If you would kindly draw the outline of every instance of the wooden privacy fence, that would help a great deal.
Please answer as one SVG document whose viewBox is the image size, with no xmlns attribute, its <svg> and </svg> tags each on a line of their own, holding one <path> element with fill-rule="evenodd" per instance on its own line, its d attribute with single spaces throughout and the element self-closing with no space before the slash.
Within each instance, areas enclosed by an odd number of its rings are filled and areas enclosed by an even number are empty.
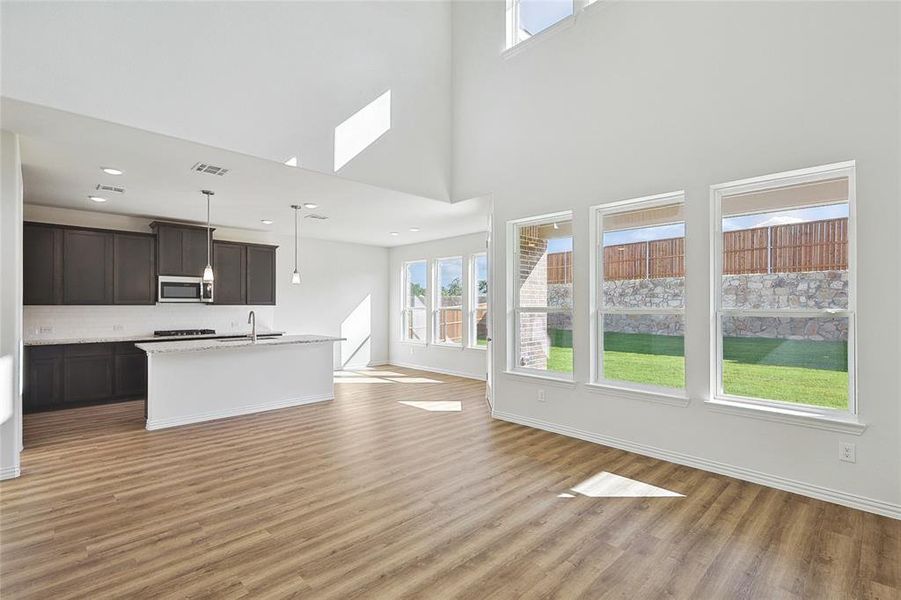
<svg viewBox="0 0 901 600">
<path fill-rule="evenodd" d="M 463 327 L 463 313 L 462 309 L 456 308 L 444 308 L 438 310 L 438 339 L 457 342 L 462 341 Z M 487 337 L 487 324 L 486 320 L 487 312 L 487 308 L 482 305 L 475 310 L 476 330 L 478 336 Z M 474 339 L 469 341 L 474 344 Z"/>
<path fill-rule="evenodd" d="M 841 270 L 848 269 L 848 218 L 824 220 L 771 226 L 725 232 L 723 236 L 723 274 L 741 274 Z M 619 280 L 685 276 L 684 237 L 609 246 L 604 246 L 604 279 Z M 548 282 L 555 284 L 572 283 L 572 251 L 548 254 Z"/>
</svg>

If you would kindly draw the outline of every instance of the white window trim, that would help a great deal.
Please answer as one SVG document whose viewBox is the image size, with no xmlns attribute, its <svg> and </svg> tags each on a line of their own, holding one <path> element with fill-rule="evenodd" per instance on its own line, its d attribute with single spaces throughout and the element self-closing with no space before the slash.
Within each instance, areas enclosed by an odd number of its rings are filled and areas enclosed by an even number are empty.
<svg viewBox="0 0 901 600">
<path fill-rule="evenodd" d="M 465 273 L 463 267 L 465 258 L 458 256 L 439 257 L 432 260 L 431 279 L 430 279 L 432 291 L 429 295 L 431 299 L 431 320 L 430 333 L 432 345 L 438 347 L 463 348 L 465 342 L 464 337 L 467 324 L 465 305 L 466 287 Z M 439 272 L 439 263 L 452 260 L 460 262 L 461 280 L 461 304 L 457 307 L 442 307 L 440 299 Z M 439 341 L 439 332 L 440 312 L 442 308 L 447 309 L 459 308 L 461 315 L 461 338 L 460 342 Z"/>
<path fill-rule="evenodd" d="M 520 367 L 518 359 L 520 355 L 520 339 L 518 325 L 518 317 L 521 312 L 565 313 L 569 311 L 541 307 L 520 307 L 518 301 L 519 254 L 518 249 L 518 227 L 547 224 L 557 221 L 573 220 L 573 211 L 562 211 L 560 212 L 507 221 L 507 271 L 508 275 L 507 296 L 507 366 L 506 374 L 529 377 L 538 379 L 565 382 L 572 382 L 575 368 L 575 347 L 573 370 L 567 373 Z M 573 298 L 577 297 L 575 281 L 573 287 Z"/>
<path fill-rule="evenodd" d="M 417 260 L 404 261 L 401 266 L 401 311 L 400 319 L 401 323 L 400 340 L 401 343 L 419 346 L 428 346 L 429 326 L 426 327 L 426 339 L 421 341 L 414 340 L 407 337 L 407 317 L 413 313 L 414 309 L 408 308 L 407 304 L 408 282 L 407 278 L 408 270 L 408 265 L 416 263 L 425 263 L 426 267 L 426 281 L 429 281 L 428 275 L 429 267 L 427 259 L 415 259 Z M 425 306 L 426 318 L 428 318 L 428 313 L 429 307 Z M 430 302 L 428 293 L 425 301 Z"/>
<path fill-rule="evenodd" d="M 713 226 L 711 240 L 711 312 L 710 319 L 711 351 L 710 382 L 711 398 L 705 402 L 712 409 L 720 412 L 858 434 L 867 427 L 858 420 L 857 371 L 856 298 L 857 294 L 856 231 L 856 161 L 848 161 L 718 184 L 710 186 L 710 215 Z M 848 177 L 848 234 L 849 296 L 847 309 L 757 310 L 722 309 L 722 201 L 724 197 L 781 187 L 815 182 L 838 177 Z M 750 316 L 815 316 L 826 317 L 835 316 L 848 317 L 848 409 L 844 410 L 773 400 L 742 397 L 724 393 L 722 385 L 722 319 L 723 315 Z"/>
<path fill-rule="evenodd" d="M 476 262 L 478 258 L 484 257 L 486 262 L 486 281 L 487 279 L 487 252 L 472 253 L 469 257 L 468 284 L 469 284 L 468 303 L 467 342 L 467 348 L 477 350 L 486 351 L 488 346 L 481 346 L 477 344 L 477 327 L 478 319 L 475 317 L 478 309 L 478 279 L 476 273 Z M 490 295 L 491 283 L 488 279 L 488 288 L 489 292 L 487 300 L 490 302 Z"/>
<path fill-rule="evenodd" d="M 591 239 L 590 300 L 591 311 L 590 320 L 590 383 L 586 385 L 595 390 L 608 390 L 623 397 L 653 400 L 664 399 L 665 403 L 687 406 L 689 401 L 686 388 L 673 388 L 616 380 L 608 380 L 603 377 L 603 314 L 677 314 L 685 316 L 685 308 L 641 308 L 635 309 L 603 308 L 601 290 L 604 281 L 603 258 L 603 216 L 628 211 L 680 203 L 685 206 L 685 193 L 682 190 L 597 205 L 590 208 Z M 687 237 L 687 223 L 683 221 Z M 683 355 L 686 365 L 687 374 L 687 358 Z M 623 394 L 624 390 L 632 393 Z"/>
<path fill-rule="evenodd" d="M 519 0 L 506 0 L 505 13 L 505 45 L 501 57 L 506 58 L 517 54 L 524 49 L 531 46 L 537 41 L 548 38 L 552 33 L 571 28 L 584 12 L 596 4 L 601 4 L 600 0 L 572 0 L 573 8 L 572 14 L 565 17 L 553 24 L 523 40 L 517 40 L 519 31 L 519 17 L 518 12 Z"/>
</svg>

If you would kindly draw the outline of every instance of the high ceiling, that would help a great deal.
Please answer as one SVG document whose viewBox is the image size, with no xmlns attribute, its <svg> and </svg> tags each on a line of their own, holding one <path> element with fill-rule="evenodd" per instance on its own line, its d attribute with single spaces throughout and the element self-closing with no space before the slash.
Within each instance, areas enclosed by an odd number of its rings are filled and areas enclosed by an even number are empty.
<svg viewBox="0 0 901 600">
<path fill-rule="evenodd" d="M 0 92 L 3 96 L 226 149 L 280 163 L 295 155 L 303 168 L 334 174 L 336 127 L 390 90 L 390 130 L 337 171 L 341 177 L 441 200 L 450 200 L 451 132 L 451 6 L 449 2 L 123 2 L 118 0 L 91 2 L 0 2 Z"/>
<path fill-rule="evenodd" d="M 293 230 L 292 204 L 315 203 L 319 205 L 313 212 L 329 217 L 325 220 L 304 220 L 304 236 L 382 246 L 395 246 L 487 230 L 488 203 L 483 199 L 451 203 L 356 182 L 347 179 L 250 156 L 14 100 L 4 97 L 0 106 L 3 128 L 20 134 L 26 203 L 150 218 L 200 222 L 205 219 L 205 201 L 200 189 L 214 190 L 213 225 L 290 234 Z M 224 177 L 196 172 L 191 169 L 198 161 L 230 169 Z M 95 191 L 98 183 L 124 187 L 124 194 Z M 113 167 L 125 172 L 120 177 L 102 173 L 101 167 Z M 101 195 L 109 200 L 103 204 L 89 200 L 88 195 Z M 274 220 L 270 226 L 261 223 L 262 218 Z"/>
</svg>

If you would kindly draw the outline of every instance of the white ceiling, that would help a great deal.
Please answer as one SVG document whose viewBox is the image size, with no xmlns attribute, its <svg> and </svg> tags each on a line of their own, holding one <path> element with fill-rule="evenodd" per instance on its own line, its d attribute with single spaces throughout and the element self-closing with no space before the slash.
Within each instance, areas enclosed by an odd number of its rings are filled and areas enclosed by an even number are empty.
<svg viewBox="0 0 901 600">
<path fill-rule="evenodd" d="M 451 130 L 451 2 L 122 2 L 118 0 L 94 2 L 0 2 L 0 95 L 267 159 L 280 163 L 297 154 L 301 167 L 334 174 L 334 127 L 391 89 L 391 130 L 338 171 L 341 177 L 442 200 L 450 200 Z"/>
<path fill-rule="evenodd" d="M 304 237 L 386 246 L 397 246 L 487 230 L 488 202 L 481 199 L 450 203 L 360 183 L 310 170 L 289 167 L 275 162 L 2 97 L 0 105 L 0 126 L 20 135 L 26 203 L 156 219 L 202 222 L 205 218 L 205 200 L 199 190 L 213 189 L 213 225 L 289 234 L 293 233 L 293 212 L 289 205 L 312 202 L 320 205 L 314 212 L 330 217 L 324 221 L 304 219 Z M 231 169 L 222 177 L 194 172 L 190 168 L 199 161 Z M 97 183 L 126 187 L 125 195 L 95 192 Z M 123 170 L 123 176 L 109 176 L 100 170 L 106 166 Z M 92 193 L 109 198 L 107 203 L 95 203 L 87 198 Z M 263 225 L 260 219 L 273 219 L 273 225 Z M 409 232 L 410 227 L 420 227 L 420 232 Z"/>
</svg>

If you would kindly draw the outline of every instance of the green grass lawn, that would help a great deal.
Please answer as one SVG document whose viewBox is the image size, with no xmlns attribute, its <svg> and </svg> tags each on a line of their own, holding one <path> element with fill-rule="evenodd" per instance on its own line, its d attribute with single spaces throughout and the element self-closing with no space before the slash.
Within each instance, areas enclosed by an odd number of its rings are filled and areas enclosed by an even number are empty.
<svg viewBox="0 0 901 600">
<path fill-rule="evenodd" d="M 835 408 L 847 408 L 848 397 L 847 346 L 846 342 L 835 342 L 732 337 L 724 339 L 723 377 L 725 392 L 731 395 L 779 400 Z M 642 334 L 606 333 L 604 340 L 604 379 L 679 388 L 684 386 L 683 337 Z M 572 371 L 572 347 L 551 346 L 547 369 L 562 372 Z"/>
</svg>

